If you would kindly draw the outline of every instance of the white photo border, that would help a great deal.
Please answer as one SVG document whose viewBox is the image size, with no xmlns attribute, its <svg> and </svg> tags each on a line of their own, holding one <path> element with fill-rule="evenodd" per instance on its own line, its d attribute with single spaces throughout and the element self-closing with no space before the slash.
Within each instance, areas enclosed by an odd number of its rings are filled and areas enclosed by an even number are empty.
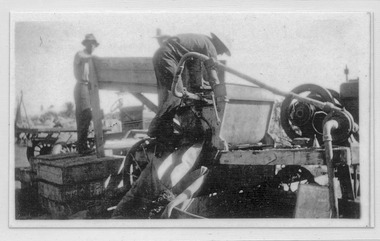
<svg viewBox="0 0 380 241">
<path fill-rule="evenodd" d="M 2 71 L 0 76 L 11 81 L 2 81 L 9 83 L 9 88 L 3 88 L 4 96 L 8 97 L 4 104 L 3 108 L 8 110 L 8 118 L 3 119 L 1 124 L 3 136 L 14 137 L 12 130 L 13 110 L 14 76 L 11 70 L 14 65 L 11 53 L 12 49 L 14 24 L 9 12 L 30 12 L 34 14 L 38 12 L 55 13 L 87 12 L 102 13 L 106 10 L 111 13 L 120 11 L 119 5 L 123 7 L 124 12 L 146 11 L 171 12 L 205 12 L 209 11 L 216 12 L 272 12 L 349 12 L 354 11 L 367 12 L 371 14 L 371 32 L 372 36 L 370 68 L 371 80 L 367 87 L 360 90 L 361 104 L 360 115 L 368 117 L 368 122 L 361 122 L 361 130 L 368 130 L 368 138 L 361 138 L 361 146 L 368 146 L 368 153 L 361 153 L 361 160 L 369 160 L 368 164 L 361 168 L 361 172 L 371 174 L 363 181 L 369 183 L 368 187 L 361 190 L 363 197 L 367 194 L 370 198 L 364 204 L 364 218 L 368 219 L 358 224 L 357 220 L 291 220 L 256 220 L 249 222 L 238 220 L 212 220 L 212 224 L 187 220 L 162 222 L 162 220 L 91 220 L 90 224 L 87 220 L 67 220 L 63 221 L 41 220 L 15 220 L 11 210 L 14 204 L 14 199 L 12 185 L 8 186 L 8 182 L 14 179 L 14 166 L 12 166 L 13 148 L 9 139 L 4 138 L 2 147 L 8 147 L 8 167 L 1 170 L 2 181 L 1 186 L 3 194 L 1 213 L 9 218 L 2 224 L 6 224 L 7 238 L 1 240 L 17 240 L 18 235 L 26 235 L 32 240 L 44 240 L 36 232 L 50 233 L 58 240 L 64 240 L 62 236 L 54 234 L 63 233 L 69 228 L 72 232 L 81 233 L 85 232 L 95 240 L 109 239 L 109 230 L 118 233 L 119 237 L 125 237 L 125 232 L 133 233 L 135 239 L 148 239 L 159 240 L 161 236 L 149 236 L 145 232 L 164 234 L 169 231 L 175 235 L 194 232 L 206 234 L 206 238 L 200 235 L 199 240 L 219 239 L 230 240 L 237 238 L 259 239 L 266 238 L 275 240 L 288 239 L 344 239 L 358 240 L 363 239 L 374 239 L 378 237 L 373 235 L 379 233 L 376 226 L 379 214 L 374 205 L 379 202 L 378 191 L 378 178 L 376 178 L 379 168 L 375 161 L 379 151 L 376 147 L 378 132 L 376 121 L 380 114 L 376 111 L 379 98 L 377 93 L 378 89 L 375 79 L 379 70 L 374 63 L 379 57 L 375 50 L 378 49 L 379 41 L 374 37 L 379 35 L 379 24 L 380 4 L 374 1 L 333 1 L 333 5 L 327 1 L 310 1 L 301 3 L 297 1 L 284 1 L 281 5 L 268 1 L 270 3 L 242 1 L 240 6 L 224 1 L 209 1 L 205 3 L 199 2 L 202 7 L 186 7 L 186 2 L 175 6 L 164 5 L 156 6 L 153 1 L 138 3 L 133 1 L 129 2 L 122 1 L 111 4 L 98 3 L 90 4 L 92 1 L 77 1 L 70 6 L 65 6 L 57 1 L 52 1 L 44 6 L 33 6 L 25 1 L 17 1 L 1 11 L 1 17 L 8 20 L 8 24 L 1 23 L 2 30 L 9 33 L 9 38 L 3 37 L 5 49 L 1 48 L 2 55 L 10 58 L 2 58 L 3 66 L 8 66 L 9 73 Z M 191 234 L 183 239 L 190 239 L 194 238 Z M 197 1 L 193 1 L 192 5 L 196 5 Z M 168 240 L 165 236 L 161 239 Z M 368 95 L 368 99 L 362 97 Z M 216 236 L 211 238 L 211 234 Z"/>
</svg>

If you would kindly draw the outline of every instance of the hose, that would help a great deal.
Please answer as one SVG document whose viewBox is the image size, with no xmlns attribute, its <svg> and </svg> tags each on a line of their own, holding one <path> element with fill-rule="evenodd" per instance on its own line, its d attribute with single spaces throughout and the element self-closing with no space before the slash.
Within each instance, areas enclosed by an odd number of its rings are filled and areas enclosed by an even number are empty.
<svg viewBox="0 0 380 241">
<path fill-rule="evenodd" d="M 184 55 L 180 60 L 178 64 L 171 88 L 173 95 L 179 98 L 183 98 L 184 96 L 185 95 L 191 99 L 200 100 L 202 100 L 202 98 L 194 94 L 185 91 L 183 87 L 182 77 L 181 76 L 184 69 L 185 62 L 190 58 L 194 58 L 192 57 L 198 58 L 204 61 L 210 59 L 207 56 L 199 53 L 193 52 L 189 52 Z M 180 90 L 178 91 L 177 89 L 179 86 Z"/>
</svg>

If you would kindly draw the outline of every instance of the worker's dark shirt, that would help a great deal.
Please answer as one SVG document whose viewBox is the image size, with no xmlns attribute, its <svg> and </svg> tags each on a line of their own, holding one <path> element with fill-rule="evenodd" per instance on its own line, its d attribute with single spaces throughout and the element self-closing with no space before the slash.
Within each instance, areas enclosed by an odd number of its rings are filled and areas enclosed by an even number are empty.
<svg viewBox="0 0 380 241">
<path fill-rule="evenodd" d="M 76 53 L 74 60 L 74 75 L 77 81 L 74 91 L 74 96 L 76 107 L 76 111 L 79 112 L 83 111 L 83 110 L 91 108 L 90 100 L 89 87 L 88 89 L 89 75 L 89 61 L 91 58 L 91 54 L 89 54 L 84 50 Z"/>
<path fill-rule="evenodd" d="M 183 56 L 184 55 L 189 52 L 196 52 L 207 56 L 216 61 L 217 56 L 217 52 L 209 37 L 205 35 L 197 34 L 181 34 L 174 37 L 169 38 L 163 46 L 157 50 L 153 58 L 154 71 L 157 79 L 159 103 L 159 109 L 149 128 L 148 135 L 152 137 L 161 136 L 166 133 L 172 133 L 173 120 L 174 110 L 181 104 L 181 99 L 174 96 L 171 92 L 171 87 L 178 63 Z M 193 81 L 202 78 L 202 62 L 198 59 L 194 59 L 186 61 L 186 68 L 188 71 L 190 85 L 191 87 Z M 211 70 L 214 65 L 214 61 L 203 61 L 204 65 L 207 70 Z M 187 86 L 185 82 L 183 86 Z"/>
<path fill-rule="evenodd" d="M 170 48 L 170 42 L 172 41 L 176 41 L 186 49 L 190 52 L 195 52 L 200 53 L 212 58 L 216 59 L 217 57 L 217 52 L 209 37 L 205 35 L 197 34 L 181 34 L 174 37 L 173 37 L 168 40 L 169 46 Z M 174 47 L 173 52 L 174 52 L 177 59 L 179 61 L 184 54 L 187 54 L 180 48 L 178 48 Z"/>
<path fill-rule="evenodd" d="M 176 71 L 177 65 L 182 57 L 184 55 L 189 52 L 196 52 L 207 56 L 215 60 L 217 59 L 217 52 L 209 37 L 205 35 L 197 34 L 181 34 L 177 36 L 169 38 L 161 48 L 157 50 L 153 58 L 153 62 L 158 84 L 159 100 L 159 107 L 166 100 L 167 96 L 166 91 L 170 91 L 172 82 Z M 186 66 L 190 74 L 196 75 L 197 74 L 202 74 L 200 71 L 201 67 L 200 60 L 196 59 L 192 60 L 187 60 Z M 204 61 L 205 68 L 213 68 L 213 61 Z"/>
</svg>

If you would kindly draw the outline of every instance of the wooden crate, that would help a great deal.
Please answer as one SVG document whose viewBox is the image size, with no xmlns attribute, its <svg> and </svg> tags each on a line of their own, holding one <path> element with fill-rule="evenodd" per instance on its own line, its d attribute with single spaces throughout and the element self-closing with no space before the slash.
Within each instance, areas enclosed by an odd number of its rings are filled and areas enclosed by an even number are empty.
<svg viewBox="0 0 380 241">
<path fill-rule="evenodd" d="M 87 198 L 88 199 L 94 198 L 104 193 L 106 189 L 104 185 L 105 185 L 105 179 L 99 180 L 86 183 L 81 183 L 70 185 L 58 185 L 45 182 L 41 181 L 38 184 L 38 193 L 42 196 L 51 200 L 61 202 L 65 202 Z"/>
<path fill-rule="evenodd" d="M 103 199 L 82 200 L 71 202 L 60 202 L 54 201 L 42 196 L 39 196 L 39 202 L 42 208 L 49 213 L 53 219 L 64 219 L 68 218 L 72 215 L 81 211 L 85 210 L 91 212 L 93 216 L 102 212 L 106 211 L 107 207 Z"/>
<path fill-rule="evenodd" d="M 103 179 L 95 180 L 87 182 L 76 183 L 68 185 L 60 185 L 48 182 L 41 180 L 38 183 L 38 193 L 42 196 L 50 199 L 54 201 L 63 202 L 67 202 L 84 199 L 91 199 L 101 195 L 106 195 L 110 197 L 117 195 L 125 191 L 125 187 L 122 184 L 123 179 L 121 174 L 119 175 L 113 175 Z"/>
<path fill-rule="evenodd" d="M 53 162 L 59 160 L 65 159 L 69 159 L 79 157 L 79 154 L 77 153 L 69 153 L 65 154 L 61 154 L 47 155 L 38 156 L 31 158 L 31 169 L 33 172 L 37 172 L 38 166 L 41 161 L 48 162 Z"/>
<path fill-rule="evenodd" d="M 20 168 L 15 168 L 15 180 L 25 184 L 31 183 L 36 181 L 36 173 L 32 171 L 31 167 L 18 167 Z"/>
<path fill-rule="evenodd" d="M 62 185 L 66 185 L 91 181 L 106 178 L 111 175 L 116 175 L 121 167 L 124 158 L 106 157 L 97 158 L 96 156 L 90 156 L 80 157 L 76 156 L 72 157 L 58 159 L 52 156 L 42 156 L 38 158 L 37 177 L 48 182 Z"/>
<path fill-rule="evenodd" d="M 77 155 L 69 154 L 64 155 L 49 155 L 36 157 L 34 163 L 37 171 L 38 185 L 38 199 L 41 207 L 52 215 L 52 217 L 57 219 L 68 218 L 77 212 L 85 210 L 92 213 L 92 216 L 105 211 L 109 205 L 111 193 L 117 193 L 119 184 L 122 179 L 121 173 L 118 172 L 123 164 L 123 157 L 103 157 L 99 158 L 94 155 L 81 157 Z"/>
</svg>

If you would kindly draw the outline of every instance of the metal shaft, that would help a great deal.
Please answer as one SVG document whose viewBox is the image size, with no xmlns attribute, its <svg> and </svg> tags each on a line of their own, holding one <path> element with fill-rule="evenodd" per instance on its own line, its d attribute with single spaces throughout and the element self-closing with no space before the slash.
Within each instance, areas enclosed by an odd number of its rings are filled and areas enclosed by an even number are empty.
<svg viewBox="0 0 380 241">
<path fill-rule="evenodd" d="M 342 109 L 338 107 L 337 107 L 331 103 L 327 102 L 323 102 L 313 99 L 306 97 L 304 97 L 293 92 L 289 92 L 283 91 L 268 85 L 260 81 L 242 73 L 231 68 L 219 62 L 217 62 L 218 67 L 219 67 L 225 70 L 225 71 L 235 75 L 245 80 L 258 86 L 268 90 L 276 94 L 284 97 L 290 95 L 294 98 L 306 103 L 308 103 L 316 106 L 317 107 L 322 109 L 328 113 L 332 111 L 332 110 L 336 110 L 340 111 Z"/>
<path fill-rule="evenodd" d="M 276 94 L 284 97 L 290 95 L 294 98 L 306 103 L 312 104 L 328 113 L 334 110 L 341 111 L 341 108 L 337 107 L 333 104 L 328 102 L 323 102 L 296 94 L 297 93 L 283 91 L 266 84 L 258 80 L 240 72 L 217 61 L 214 63 L 220 68 L 251 83 L 268 90 Z M 211 59 L 207 56 L 199 53 L 193 52 L 189 52 L 183 56 L 179 62 L 175 76 L 172 86 L 172 91 L 175 92 L 175 96 L 180 97 L 181 93 L 176 90 L 179 83 L 177 83 L 182 81 L 180 77 L 182 73 L 184 66 L 185 62 L 190 58 L 198 58 L 204 61 Z"/>
</svg>

